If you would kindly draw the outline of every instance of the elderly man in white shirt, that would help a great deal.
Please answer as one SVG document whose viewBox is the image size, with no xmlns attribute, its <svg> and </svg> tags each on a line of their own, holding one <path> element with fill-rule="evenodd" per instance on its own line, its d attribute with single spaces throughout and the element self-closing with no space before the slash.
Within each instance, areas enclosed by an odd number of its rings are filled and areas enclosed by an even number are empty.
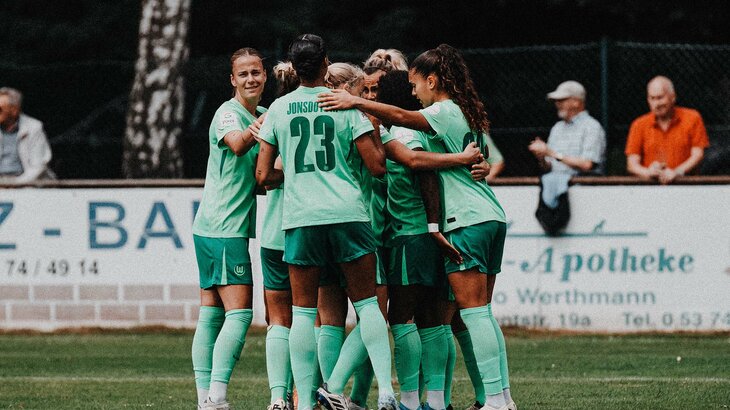
<svg viewBox="0 0 730 410">
<path fill-rule="evenodd" d="M 554 101 L 560 120 L 552 127 L 547 143 L 538 137 L 532 141 L 528 148 L 537 158 L 541 168 L 545 172 L 541 177 L 541 202 L 536 215 L 547 234 L 554 235 L 567 224 L 570 216 L 567 194 L 569 181 L 572 176 L 585 173 L 603 174 L 606 144 L 605 132 L 598 121 L 589 115 L 585 108 L 585 88 L 577 81 L 567 81 L 560 84 L 556 90 L 547 95 L 548 99 Z"/>
<path fill-rule="evenodd" d="M 39 179 L 56 177 L 48 167 L 52 156 L 51 149 L 44 132 L 42 123 L 38 120 L 21 113 L 22 95 L 18 90 L 4 86 L 0 91 L 0 183 L 26 183 Z"/>
<path fill-rule="evenodd" d="M 539 137 L 532 141 L 528 148 L 537 158 L 543 171 L 566 173 L 573 175 L 580 173 L 590 173 L 603 174 L 606 143 L 605 133 L 599 122 L 588 114 L 585 108 L 586 89 L 579 83 L 575 81 L 567 81 L 560 84 L 556 90 L 547 95 L 548 99 L 554 101 L 560 120 L 552 128 L 546 143 Z"/>
</svg>

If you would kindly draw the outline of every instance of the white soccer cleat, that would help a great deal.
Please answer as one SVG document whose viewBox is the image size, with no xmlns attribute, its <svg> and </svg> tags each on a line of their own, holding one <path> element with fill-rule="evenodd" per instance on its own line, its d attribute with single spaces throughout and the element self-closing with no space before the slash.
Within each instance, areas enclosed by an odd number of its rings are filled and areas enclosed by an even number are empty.
<svg viewBox="0 0 730 410">
<path fill-rule="evenodd" d="M 326 390 L 326 387 L 320 387 L 316 393 L 316 398 L 318 402 L 328 410 L 349 410 L 350 401 L 344 395 L 331 393 Z"/>
<path fill-rule="evenodd" d="M 480 403 L 475 401 L 471 406 L 465 409 L 466 410 L 479 410 L 484 406 Z"/>
<path fill-rule="evenodd" d="M 379 397 L 378 402 L 378 410 L 398 410 L 399 408 L 398 404 L 394 396 L 390 395 L 392 396 Z"/>
<path fill-rule="evenodd" d="M 276 401 L 267 408 L 267 410 L 291 410 L 283 399 L 277 399 Z"/>
<path fill-rule="evenodd" d="M 203 406 L 199 406 L 201 410 L 231 410 L 230 404 L 226 401 L 219 403 L 214 403 L 207 400 L 201 405 Z"/>
<path fill-rule="evenodd" d="M 517 407 L 514 401 L 510 401 L 507 405 L 509 410 L 517 410 Z"/>
</svg>

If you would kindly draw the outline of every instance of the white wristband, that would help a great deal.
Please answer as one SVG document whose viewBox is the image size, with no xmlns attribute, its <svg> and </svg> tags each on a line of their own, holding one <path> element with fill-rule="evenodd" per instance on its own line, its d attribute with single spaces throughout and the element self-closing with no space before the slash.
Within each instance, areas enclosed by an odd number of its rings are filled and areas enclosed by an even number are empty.
<svg viewBox="0 0 730 410">
<path fill-rule="evenodd" d="M 439 224 L 437 223 L 428 223 L 428 232 L 431 233 L 439 232 Z"/>
</svg>

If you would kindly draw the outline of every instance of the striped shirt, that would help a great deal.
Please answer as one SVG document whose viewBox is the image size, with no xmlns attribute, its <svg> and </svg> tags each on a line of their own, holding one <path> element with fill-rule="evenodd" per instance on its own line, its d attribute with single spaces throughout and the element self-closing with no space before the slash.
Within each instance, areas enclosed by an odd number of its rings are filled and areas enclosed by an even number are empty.
<svg viewBox="0 0 730 410">
<path fill-rule="evenodd" d="M 577 157 L 590 160 L 597 165 L 591 172 L 603 175 L 606 145 L 606 139 L 604 130 L 598 121 L 589 115 L 587 111 L 582 111 L 569 121 L 561 120 L 552 127 L 548 139 L 547 144 L 552 150 L 565 156 Z M 545 158 L 551 163 L 552 172 L 576 174 L 580 171 L 550 157 Z"/>
</svg>

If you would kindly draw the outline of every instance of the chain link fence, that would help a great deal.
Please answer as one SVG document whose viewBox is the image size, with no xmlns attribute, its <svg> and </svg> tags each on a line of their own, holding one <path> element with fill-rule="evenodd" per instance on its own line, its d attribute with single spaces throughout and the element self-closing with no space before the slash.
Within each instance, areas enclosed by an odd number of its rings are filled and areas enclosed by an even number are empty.
<svg viewBox="0 0 730 410">
<path fill-rule="evenodd" d="M 545 98 L 563 80 L 578 80 L 587 89 L 587 110 L 605 127 L 607 134 L 607 175 L 625 174 L 624 144 L 631 121 L 647 111 L 645 84 L 656 75 L 661 74 L 673 79 L 680 105 L 697 109 L 702 114 L 709 132 L 711 144 L 702 167 L 702 174 L 730 174 L 730 46 L 647 44 L 604 41 L 590 44 L 462 50 L 479 92 L 485 103 L 492 125 L 491 134 L 505 159 L 506 167 L 503 176 L 529 176 L 538 174 L 537 163 L 526 147 L 535 136 L 546 138 L 557 119 L 554 105 Z M 134 62 L 118 61 L 34 66 L 19 66 L 0 63 L 0 86 L 13 86 L 25 93 L 25 112 L 44 121 L 54 152 L 53 168 L 61 178 L 119 178 L 121 174 L 121 154 L 128 94 L 134 74 Z M 183 144 L 186 177 L 199 178 L 204 176 L 207 158 L 207 135 L 210 118 L 221 102 L 230 97 L 228 56 L 192 58 L 186 69 L 186 134 Z M 330 52 L 331 61 L 363 62 L 368 52 Z M 275 81 L 270 77 L 262 103 L 267 106 L 274 99 Z M 267 70 L 283 57 L 283 52 L 265 52 Z M 412 60 L 418 53 L 407 53 Z"/>
</svg>

